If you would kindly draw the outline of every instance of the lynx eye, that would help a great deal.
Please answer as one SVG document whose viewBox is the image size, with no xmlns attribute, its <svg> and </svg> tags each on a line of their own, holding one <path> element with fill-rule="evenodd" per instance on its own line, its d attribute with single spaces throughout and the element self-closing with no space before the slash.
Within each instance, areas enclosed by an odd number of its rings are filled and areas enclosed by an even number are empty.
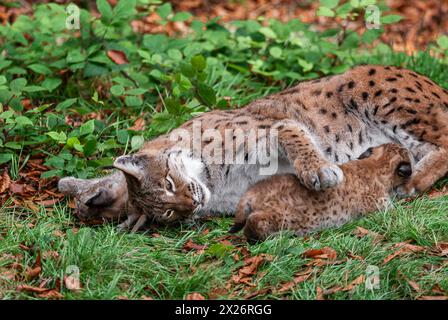
<svg viewBox="0 0 448 320">
<path fill-rule="evenodd" d="M 166 186 L 167 190 L 174 193 L 175 191 L 175 187 L 173 179 L 168 175 L 166 178 L 166 182 L 167 182 Z"/>
</svg>

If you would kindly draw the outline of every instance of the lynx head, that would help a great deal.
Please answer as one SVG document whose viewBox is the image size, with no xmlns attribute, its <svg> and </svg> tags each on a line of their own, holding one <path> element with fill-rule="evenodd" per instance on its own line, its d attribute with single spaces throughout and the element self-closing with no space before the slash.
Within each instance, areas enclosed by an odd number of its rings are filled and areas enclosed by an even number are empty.
<svg viewBox="0 0 448 320">
<path fill-rule="evenodd" d="M 397 144 L 390 143 L 384 144 L 374 148 L 370 148 L 360 155 L 358 159 L 364 162 L 363 164 L 373 169 L 378 177 L 385 179 L 391 183 L 391 187 L 394 189 L 406 183 L 412 175 L 412 168 L 410 155 L 407 149 Z"/>
<path fill-rule="evenodd" d="M 163 152 L 144 149 L 136 154 L 118 157 L 114 163 L 114 167 L 124 172 L 128 188 L 129 203 L 137 213 L 149 215 L 158 221 L 167 223 L 187 218 L 201 209 L 208 201 L 211 193 L 202 181 L 203 164 L 198 160 L 192 158 L 180 150 Z"/>
</svg>

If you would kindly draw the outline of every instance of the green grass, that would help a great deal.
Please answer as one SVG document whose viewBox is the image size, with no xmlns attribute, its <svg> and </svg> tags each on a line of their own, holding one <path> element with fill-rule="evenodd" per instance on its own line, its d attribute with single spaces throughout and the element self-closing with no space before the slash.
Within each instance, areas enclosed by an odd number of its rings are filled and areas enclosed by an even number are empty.
<svg viewBox="0 0 448 320">
<path fill-rule="evenodd" d="M 262 243 L 251 245 L 238 241 L 237 245 L 226 249 L 220 242 L 231 222 L 230 218 L 215 218 L 192 225 L 184 225 L 174 228 L 165 228 L 134 234 L 118 232 L 113 224 L 94 227 L 79 226 L 78 232 L 72 232 L 77 223 L 64 204 L 56 205 L 51 212 L 44 209 L 37 213 L 21 213 L 15 210 L 2 209 L 0 220 L 0 299 L 35 299 L 36 295 L 15 291 L 19 284 L 38 285 L 44 279 L 50 279 L 48 287 L 54 286 L 56 278 L 63 278 L 66 267 L 73 266 L 79 267 L 82 289 L 76 292 L 61 288 L 64 299 L 115 299 L 121 297 L 136 299 L 147 296 L 157 299 L 184 299 L 189 293 L 198 292 L 208 298 L 217 298 L 212 295 L 215 290 L 231 284 L 227 293 L 221 293 L 220 298 L 242 299 L 253 290 L 273 289 L 255 298 L 262 299 L 316 299 L 316 287 L 327 289 L 336 286 L 344 286 L 366 272 L 368 266 L 378 266 L 380 273 L 380 289 L 369 290 L 362 283 L 350 291 L 340 292 L 326 296 L 331 299 L 414 299 L 422 295 L 434 295 L 431 290 L 437 283 L 446 293 L 448 289 L 448 266 L 445 258 L 424 252 L 409 253 L 399 256 L 385 265 L 382 260 L 395 251 L 394 244 L 405 240 L 421 246 L 434 247 L 437 243 L 448 240 L 448 196 L 434 199 L 420 198 L 411 203 L 396 204 L 391 210 L 377 213 L 338 228 L 313 234 L 308 238 L 299 238 L 287 233 L 280 234 Z M 314 268 L 312 275 L 304 282 L 296 285 L 290 291 L 280 294 L 275 292 L 282 284 L 292 280 L 293 274 L 307 268 L 305 264 L 312 261 L 301 256 L 305 249 L 331 247 L 337 251 L 339 263 Z M 272 261 L 264 263 L 253 278 L 254 288 L 231 283 L 231 278 L 243 264 L 242 259 L 236 262 L 233 256 L 246 246 L 252 255 L 267 254 L 272 255 Z M 38 279 L 27 281 L 19 273 L 15 281 L 1 276 L 12 262 L 11 255 L 21 255 L 19 261 L 25 268 L 33 266 L 38 252 L 57 251 L 60 257 L 42 259 L 43 270 Z M 385 236 L 379 243 L 371 236 L 358 238 L 353 232 L 358 225 Z M 183 251 L 183 245 L 190 237 L 196 244 L 208 244 L 208 248 L 202 253 Z M 413 290 L 406 279 L 414 280 L 421 288 L 420 293 Z M 32 248 L 28 251 L 19 248 L 19 243 Z M 363 259 L 349 258 L 349 253 Z"/>
</svg>

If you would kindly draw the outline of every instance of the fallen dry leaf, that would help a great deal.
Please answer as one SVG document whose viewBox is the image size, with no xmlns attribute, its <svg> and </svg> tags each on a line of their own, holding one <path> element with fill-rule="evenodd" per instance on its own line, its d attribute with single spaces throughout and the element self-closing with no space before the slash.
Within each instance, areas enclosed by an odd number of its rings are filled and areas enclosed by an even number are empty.
<svg viewBox="0 0 448 320">
<path fill-rule="evenodd" d="M 422 290 L 421 289 L 420 287 L 415 281 L 411 280 L 407 277 L 400 271 L 398 271 L 398 275 L 404 279 L 411 287 L 412 289 L 418 293 Z"/>
<path fill-rule="evenodd" d="M 7 170 L 4 170 L 1 176 L 0 177 L 0 194 L 4 192 L 8 189 L 9 189 L 11 182 L 11 180 L 8 174 Z"/>
<path fill-rule="evenodd" d="M 352 252 L 348 252 L 348 254 L 347 254 L 349 258 L 350 258 L 363 261 L 365 260 L 365 258 L 361 256 L 353 254 Z"/>
<path fill-rule="evenodd" d="M 440 242 L 431 250 L 435 255 L 440 256 L 448 256 L 448 242 Z"/>
<path fill-rule="evenodd" d="M 32 268 L 28 268 L 26 272 L 25 273 L 25 277 L 28 281 L 36 278 L 39 277 L 40 273 L 41 273 L 42 269 L 39 265 L 38 267 Z"/>
<path fill-rule="evenodd" d="M 244 299 L 247 300 L 251 299 L 258 296 L 267 294 L 268 293 L 272 290 L 269 289 L 263 289 L 259 290 L 256 290 L 251 292 L 244 296 Z"/>
<path fill-rule="evenodd" d="M 398 247 L 399 249 L 385 258 L 383 261 L 383 265 L 389 262 L 393 259 L 400 255 L 407 253 L 413 253 L 423 251 L 427 249 L 424 247 L 410 244 L 407 242 L 402 242 L 394 245 L 393 247 Z"/>
<path fill-rule="evenodd" d="M 378 242 L 385 238 L 384 237 L 384 236 L 380 234 L 364 228 L 359 226 L 357 226 L 353 233 L 359 238 L 362 238 L 366 236 L 370 236 L 372 237 L 374 242 Z"/>
<path fill-rule="evenodd" d="M 325 300 L 323 293 L 323 290 L 319 287 L 317 287 L 316 290 L 316 300 Z"/>
<path fill-rule="evenodd" d="M 37 287 L 33 286 L 25 285 L 20 285 L 15 289 L 18 291 L 24 291 L 32 293 L 42 293 L 50 290 L 52 289 L 46 288 Z"/>
<path fill-rule="evenodd" d="M 308 250 L 302 253 L 302 255 L 306 258 L 320 259 L 324 259 L 335 260 L 337 256 L 337 254 L 335 250 L 329 247 L 323 247 L 325 248 L 318 249 L 314 249 Z"/>
<path fill-rule="evenodd" d="M 56 251 L 48 250 L 50 251 L 44 251 L 42 254 L 42 258 L 45 259 L 51 259 L 49 258 L 58 259 L 59 257 L 59 253 Z"/>
<path fill-rule="evenodd" d="M 59 199 L 46 199 L 48 200 L 39 201 L 41 202 L 36 202 L 36 204 L 46 207 L 48 207 L 52 206 L 60 201 Z"/>
<path fill-rule="evenodd" d="M 344 291 L 350 291 L 356 287 L 357 286 L 365 282 L 365 276 L 363 275 L 361 275 L 355 279 L 351 282 L 345 287 L 341 290 Z"/>
<path fill-rule="evenodd" d="M 239 269 L 239 274 L 243 276 L 249 276 L 255 274 L 258 268 L 264 261 L 264 257 L 260 255 L 257 256 L 249 257 L 244 260 L 245 264 L 245 266 Z"/>
<path fill-rule="evenodd" d="M 435 284 L 432 288 L 431 290 L 432 292 L 437 294 L 440 295 L 444 295 L 446 292 L 443 290 L 442 289 L 439 284 Z"/>
<path fill-rule="evenodd" d="M 207 295 L 211 300 L 219 299 L 218 298 L 228 294 L 228 290 L 224 288 L 215 288 L 209 291 Z"/>
<path fill-rule="evenodd" d="M 51 290 L 38 294 L 38 297 L 46 299 L 62 299 L 63 297 L 63 295 L 55 289 L 51 289 Z"/>
<path fill-rule="evenodd" d="M 305 281 L 310 277 L 312 272 L 313 272 L 313 268 L 308 268 L 308 269 L 302 272 L 299 272 L 294 275 L 294 277 L 293 281 L 290 281 L 283 284 L 277 291 L 279 293 L 285 292 L 290 290 L 291 289 L 297 284 Z"/>
<path fill-rule="evenodd" d="M 185 244 L 184 243 L 183 250 L 188 251 L 196 250 L 198 253 L 202 253 L 208 246 L 209 245 L 200 245 L 195 243 L 190 239 L 189 238 Z"/>
<path fill-rule="evenodd" d="M 411 287 L 412 287 L 414 291 L 419 292 L 421 291 L 421 289 L 419 285 L 414 281 L 409 279 L 406 279 L 406 280 Z"/>
<path fill-rule="evenodd" d="M 145 120 L 142 118 L 137 118 L 137 119 L 134 123 L 134 125 L 128 128 L 129 130 L 138 131 L 143 131 L 145 128 Z"/>
<path fill-rule="evenodd" d="M 264 262 L 268 261 L 272 261 L 273 257 L 267 254 L 263 254 L 255 256 L 246 256 L 244 259 L 244 265 L 238 269 L 238 274 L 232 275 L 231 280 L 234 284 L 242 284 L 253 287 L 256 285 L 252 281 L 252 277 L 257 273 L 258 269 Z M 230 284 L 228 284 L 230 289 Z"/>
<path fill-rule="evenodd" d="M 448 296 L 446 295 L 444 296 L 421 296 L 416 299 L 420 300 L 448 300 Z"/>
<path fill-rule="evenodd" d="M 427 195 L 430 199 L 439 198 L 437 197 L 447 196 L 448 194 L 448 185 L 444 185 L 442 189 L 438 190 L 434 189 L 431 189 L 427 194 Z"/>
<path fill-rule="evenodd" d="M 108 50 L 107 52 L 107 56 L 115 63 L 119 65 L 126 64 L 130 63 L 129 62 L 124 52 L 116 50 Z"/>
<path fill-rule="evenodd" d="M 193 293 L 191 293 L 186 296 L 185 300 L 205 300 L 205 298 L 202 294 L 195 292 Z"/>
</svg>

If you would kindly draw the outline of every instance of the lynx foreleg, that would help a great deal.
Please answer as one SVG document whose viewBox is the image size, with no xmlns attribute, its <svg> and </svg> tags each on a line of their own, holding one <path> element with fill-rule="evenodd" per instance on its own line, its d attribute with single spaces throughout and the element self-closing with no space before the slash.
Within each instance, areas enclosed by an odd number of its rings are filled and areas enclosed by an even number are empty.
<svg viewBox="0 0 448 320">
<path fill-rule="evenodd" d="M 333 187 L 339 184 L 343 179 L 343 172 L 338 166 L 326 160 L 318 148 L 312 137 L 307 130 L 295 121 L 285 121 L 277 126 L 279 143 L 284 149 L 290 162 L 295 168 L 297 176 L 303 185 L 309 189 L 318 191 Z"/>
</svg>

